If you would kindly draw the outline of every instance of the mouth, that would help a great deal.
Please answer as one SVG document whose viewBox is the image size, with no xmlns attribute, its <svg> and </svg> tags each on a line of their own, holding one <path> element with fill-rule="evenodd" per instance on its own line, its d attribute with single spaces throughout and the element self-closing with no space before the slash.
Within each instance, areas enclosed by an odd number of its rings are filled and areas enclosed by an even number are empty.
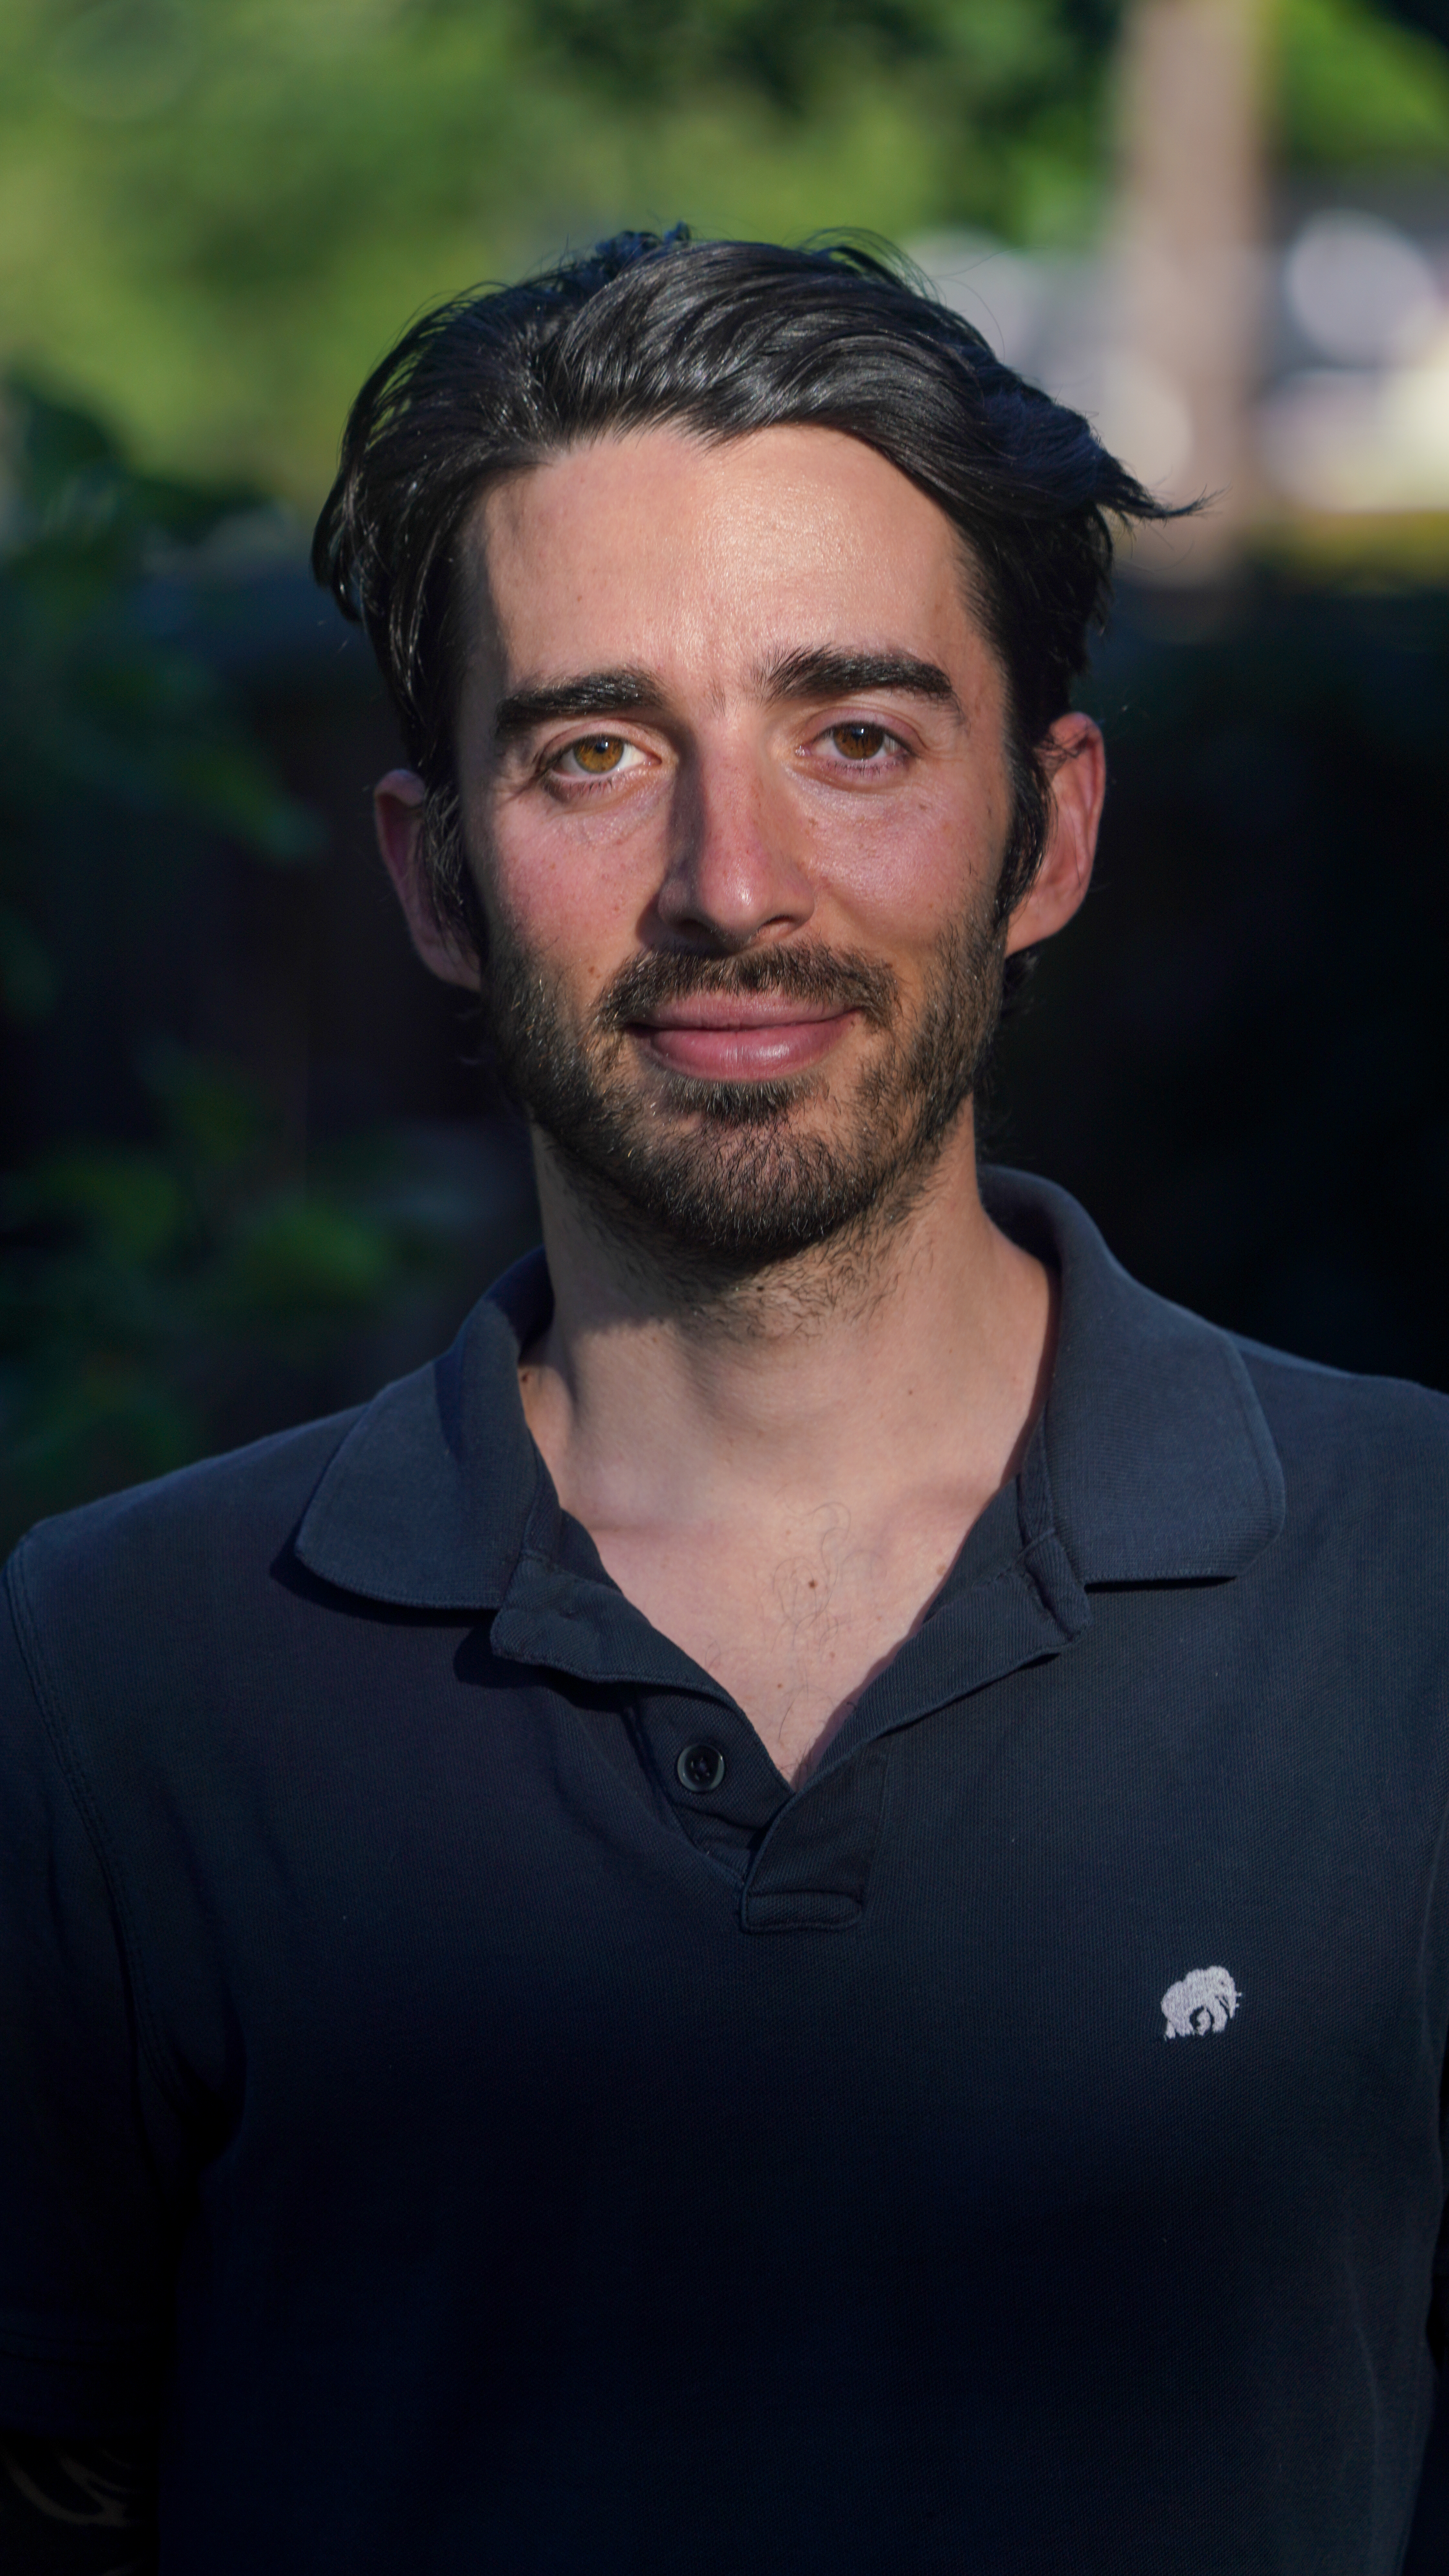
<svg viewBox="0 0 1449 2576">
<path fill-rule="evenodd" d="M 627 1023 L 628 1034 L 643 1054 L 668 1071 L 714 1081 L 768 1080 L 810 1069 L 833 1049 L 860 1014 L 855 1007 L 802 1002 L 779 995 L 700 995 L 658 1007 L 648 1018 Z"/>
</svg>

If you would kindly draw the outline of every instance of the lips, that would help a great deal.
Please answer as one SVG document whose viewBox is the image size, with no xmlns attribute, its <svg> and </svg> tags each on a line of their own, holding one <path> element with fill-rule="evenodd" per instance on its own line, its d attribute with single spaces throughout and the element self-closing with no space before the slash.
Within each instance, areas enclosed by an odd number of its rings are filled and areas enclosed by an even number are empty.
<svg viewBox="0 0 1449 2576">
<path fill-rule="evenodd" d="M 697 995 L 658 1008 L 647 1020 L 630 1023 L 630 1034 L 646 1055 L 668 1070 L 710 1080 L 770 1079 L 807 1069 L 831 1051 L 858 1015 L 854 1008 L 799 1002 L 777 994 L 739 995 Z"/>
<path fill-rule="evenodd" d="M 895 977 L 885 962 L 854 951 L 833 951 L 820 943 L 767 947 L 733 958 L 707 958 L 665 950 L 643 950 L 618 971 L 600 997 L 596 1022 L 601 1033 L 625 1038 L 636 1055 L 661 1071 L 708 1081 L 764 1082 L 807 1071 L 831 1053 L 857 1024 L 882 1032 L 891 1027 L 897 1008 Z"/>
</svg>

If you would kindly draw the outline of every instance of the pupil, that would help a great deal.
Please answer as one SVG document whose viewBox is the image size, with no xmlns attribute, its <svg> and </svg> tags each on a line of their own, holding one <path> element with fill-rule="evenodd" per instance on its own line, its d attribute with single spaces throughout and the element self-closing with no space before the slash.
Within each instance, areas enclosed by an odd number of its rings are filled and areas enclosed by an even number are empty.
<svg viewBox="0 0 1449 2576">
<path fill-rule="evenodd" d="M 617 766 L 622 748 L 619 738 L 601 736 L 587 739 L 575 745 L 575 756 L 583 767 L 599 771 L 607 771 Z"/>
<path fill-rule="evenodd" d="M 842 749 L 852 758 L 870 758 L 879 750 L 884 738 L 881 728 L 863 725 L 853 725 L 840 728 L 837 738 Z"/>
</svg>

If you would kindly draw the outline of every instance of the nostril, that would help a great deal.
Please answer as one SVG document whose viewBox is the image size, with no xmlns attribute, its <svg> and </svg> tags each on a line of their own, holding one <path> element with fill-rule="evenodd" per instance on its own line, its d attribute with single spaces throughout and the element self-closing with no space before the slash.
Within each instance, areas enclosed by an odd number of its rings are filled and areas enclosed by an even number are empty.
<svg viewBox="0 0 1449 2576">
<path fill-rule="evenodd" d="M 814 894 L 796 871 L 780 867 L 757 871 L 706 869 L 695 864 L 672 871 L 661 887 L 654 907 L 658 918 L 671 932 L 692 931 L 726 953 L 734 954 L 754 940 L 771 933 L 798 929 L 814 910 Z"/>
</svg>

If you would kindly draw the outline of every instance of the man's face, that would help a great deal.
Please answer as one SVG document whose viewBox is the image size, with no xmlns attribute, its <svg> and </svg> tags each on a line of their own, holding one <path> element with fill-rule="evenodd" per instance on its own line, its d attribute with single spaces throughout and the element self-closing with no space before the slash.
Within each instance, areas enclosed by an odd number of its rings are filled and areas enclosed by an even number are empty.
<svg viewBox="0 0 1449 2576">
<path fill-rule="evenodd" d="M 485 991 L 504 1066 L 551 1146 L 614 1221 L 728 1268 L 748 1269 L 898 1211 L 919 1189 L 970 1090 L 995 1021 L 1005 940 L 994 924 L 994 894 L 1010 820 L 1003 679 L 969 609 L 960 547 L 946 516 L 872 449 L 829 431 L 782 427 L 716 447 L 661 429 L 578 448 L 490 493 L 471 529 L 471 640 L 459 707 L 458 764 L 465 837 L 490 936 Z"/>
</svg>

